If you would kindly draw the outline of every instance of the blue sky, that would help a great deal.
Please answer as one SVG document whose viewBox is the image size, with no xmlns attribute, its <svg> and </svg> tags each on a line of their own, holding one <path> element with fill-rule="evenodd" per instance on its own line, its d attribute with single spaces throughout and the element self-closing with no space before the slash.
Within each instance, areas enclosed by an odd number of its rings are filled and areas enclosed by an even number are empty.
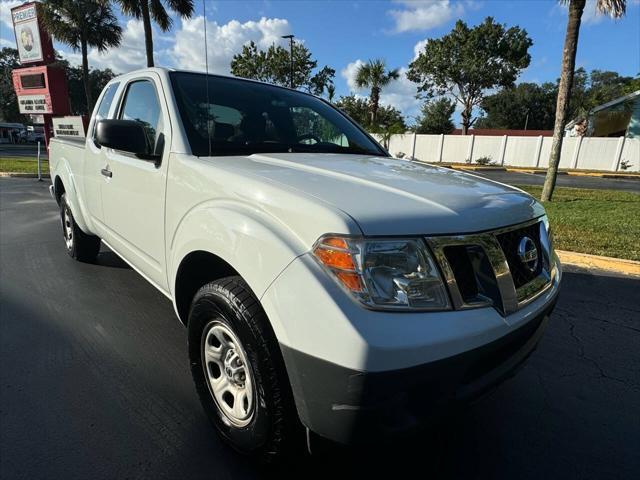
<svg viewBox="0 0 640 480">
<path fill-rule="evenodd" d="M 425 39 L 438 37 L 448 32 L 459 17 L 473 26 L 489 15 L 509 26 L 518 25 L 526 30 L 533 41 L 531 64 L 523 73 L 518 81 L 553 81 L 558 77 L 566 22 L 566 8 L 554 0 L 449 0 L 393 1 L 371 0 L 360 1 L 234 0 L 214 1 L 208 0 L 206 9 L 211 71 L 227 74 L 230 58 L 250 39 L 265 47 L 280 40 L 281 35 L 292 33 L 307 45 L 321 65 L 327 64 L 336 69 L 336 83 L 338 96 L 352 92 L 365 95 L 366 91 L 358 91 L 353 87 L 352 78 L 358 62 L 372 58 L 384 58 L 390 67 L 406 68 Z M 631 77 L 640 74 L 640 0 L 629 0 L 627 17 L 615 20 L 595 14 L 594 0 L 587 0 L 576 65 L 588 69 L 614 70 Z M 201 70 L 204 64 L 202 0 L 195 0 L 196 10 L 194 17 L 186 22 L 176 17 L 171 32 L 155 32 L 156 63 L 160 65 Z M 90 64 L 97 67 L 110 67 L 121 73 L 145 66 L 141 23 L 126 17 L 120 17 L 125 33 L 122 47 L 106 55 L 90 52 Z M 404 78 L 392 84 L 383 94 L 382 102 L 396 106 L 409 116 L 417 114 L 419 103 L 414 99 L 415 86 Z M 22 3 L 14 0 L 1 0 L 0 46 L 14 46 L 13 34 L 9 26 L 9 7 Z M 55 44 L 72 62 L 79 62 L 79 56 L 63 45 Z"/>
</svg>

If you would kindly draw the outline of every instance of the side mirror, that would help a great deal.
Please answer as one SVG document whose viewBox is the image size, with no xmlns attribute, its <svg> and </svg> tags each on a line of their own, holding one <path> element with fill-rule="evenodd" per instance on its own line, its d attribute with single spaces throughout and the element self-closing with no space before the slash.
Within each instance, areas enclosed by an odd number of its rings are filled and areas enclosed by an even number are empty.
<svg viewBox="0 0 640 480">
<path fill-rule="evenodd" d="M 100 145 L 104 147 L 126 152 L 131 153 L 141 158 L 147 159 L 151 159 L 145 130 L 143 126 L 140 122 L 129 120 L 104 119 L 97 123 L 95 140 Z"/>
</svg>

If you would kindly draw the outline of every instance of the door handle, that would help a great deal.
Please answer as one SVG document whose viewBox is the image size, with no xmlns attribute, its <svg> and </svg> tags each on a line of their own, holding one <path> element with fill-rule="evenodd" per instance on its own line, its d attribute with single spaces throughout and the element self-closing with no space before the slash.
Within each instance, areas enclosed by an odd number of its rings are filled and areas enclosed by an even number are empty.
<svg viewBox="0 0 640 480">
<path fill-rule="evenodd" d="M 102 170 L 101 168 L 101 173 L 103 176 L 111 178 L 113 174 L 112 173 L 111 171 L 105 168 L 103 168 Z"/>
</svg>

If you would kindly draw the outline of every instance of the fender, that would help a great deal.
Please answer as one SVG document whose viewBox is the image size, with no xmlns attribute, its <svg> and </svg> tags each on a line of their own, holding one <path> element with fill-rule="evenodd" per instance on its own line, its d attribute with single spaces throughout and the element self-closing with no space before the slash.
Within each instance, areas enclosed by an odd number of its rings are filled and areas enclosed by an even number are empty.
<svg viewBox="0 0 640 480">
<path fill-rule="evenodd" d="M 61 154 L 55 167 L 55 175 L 53 178 L 59 177 L 65 187 L 66 199 L 71 208 L 74 219 L 83 232 L 91 234 L 94 230 L 90 227 L 91 221 L 77 186 L 75 176 L 65 155 Z"/>
<path fill-rule="evenodd" d="M 232 266 L 244 279 L 259 299 L 269 286 L 290 263 L 309 249 L 295 234 L 277 219 L 263 211 L 238 202 L 219 200 L 212 200 L 201 203 L 189 211 L 178 224 L 172 237 L 168 238 L 167 258 L 169 281 L 175 309 L 176 277 L 181 261 L 194 251 L 204 251 L 216 255 Z M 284 334 L 283 330 L 277 325 L 273 325 L 277 337 Z"/>
</svg>

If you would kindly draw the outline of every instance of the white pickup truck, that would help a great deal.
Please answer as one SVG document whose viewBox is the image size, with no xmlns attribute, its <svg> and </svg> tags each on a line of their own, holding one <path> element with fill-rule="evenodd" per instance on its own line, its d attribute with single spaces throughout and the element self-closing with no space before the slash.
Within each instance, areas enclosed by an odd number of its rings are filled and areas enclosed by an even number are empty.
<svg viewBox="0 0 640 480">
<path fill-rule="evenodd" d="M 300 92 L 242 79 L 152 68 L 114 78 L 102 92 L 90 121 L 86 141 L 51 140 L 52 194 L 59 203 L 66 249 L 74 259 L 90 262 L 98 256 L 101 240 L 172 301 L 177 315 L 187 328 L 192 377 L 204 408 L 222 437 L 236 449 L 267 460 L 279 458 L 318 436 L 344 444 L 376 442 L 427 427 L 451 405 L 479 395 L 511 374 L 535 348 L 557 299 L 561 275 L 543 206 L 521 190 L 453 170 L 393 158 L 352 120 L 323 100 Z"/>
</svg>

